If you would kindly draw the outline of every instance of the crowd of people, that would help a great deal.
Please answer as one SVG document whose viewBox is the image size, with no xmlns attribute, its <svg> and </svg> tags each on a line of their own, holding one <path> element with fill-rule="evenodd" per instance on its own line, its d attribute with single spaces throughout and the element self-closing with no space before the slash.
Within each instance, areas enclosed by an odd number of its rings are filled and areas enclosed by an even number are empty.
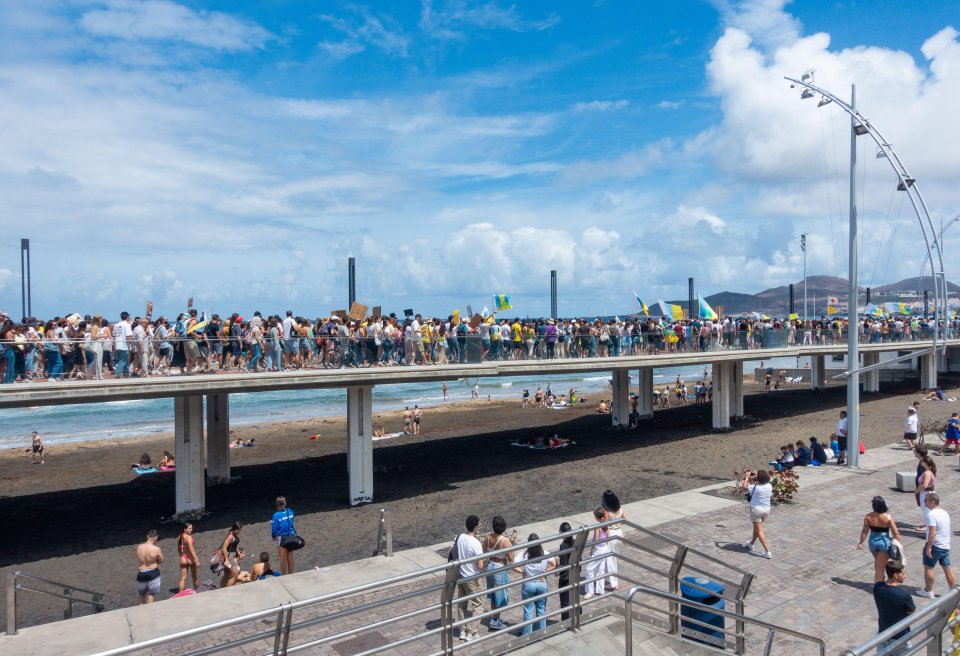
<svg viewBox="0 0 960 656">
<path fill-rule="evenodd" d="M 237 313 L 205 317 L 192 308 L 174 317 L 133 316 L 123 311 L 114 322 L 100 315 L 55 316 L 47 322 L 30 316 L 17 321 L 0 312 L 0 369 L 4 383 L 92 378 L 204 373 L 278 371 L 325 366 L 372 366 L 445 364 L 495 360 L 602 357 L 727 349 L 749 349 L 775 346 L 831 344 L 846 341 L 846 320 L 839 318 L 801 321 L 750 317 L 672 320 L 637 316 L 620 319 L 526 319 L 491 316 L 468 319 L 451 315 L 444 319 L 415 315 L 400 317 L 393 313 L 386 316 L 351 319 L 336 315 L 306 318 L 287 310 L 285 316 L 254 313 L 248 319 Z M 933 322 L 915 317 L 866 318 L 856 325 L 862 342 L 909 341 L 930 337 Z M 956 328 L 954 319 L 945 327 Z"/>
</svg>

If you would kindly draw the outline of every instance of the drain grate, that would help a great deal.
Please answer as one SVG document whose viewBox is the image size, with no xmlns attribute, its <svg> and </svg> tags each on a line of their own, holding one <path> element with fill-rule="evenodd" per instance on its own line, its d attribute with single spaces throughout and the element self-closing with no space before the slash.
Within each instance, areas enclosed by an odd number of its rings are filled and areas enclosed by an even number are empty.
<svg viewBox="0 0 960 656">
<path fill-rule="evenodd" d="M 360 635 L 332 644 L 332 647 L 342 656 L 352 656 L 379 647 L 386 645 L 389 641 L 379 631 L 367 631 Z"/>
</svg>

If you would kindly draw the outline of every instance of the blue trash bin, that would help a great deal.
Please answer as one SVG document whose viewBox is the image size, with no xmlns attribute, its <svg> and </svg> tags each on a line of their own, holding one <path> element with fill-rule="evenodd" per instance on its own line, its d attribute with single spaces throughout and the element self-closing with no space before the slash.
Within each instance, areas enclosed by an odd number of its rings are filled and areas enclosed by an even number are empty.
<svg viewBox="0 0 960 656">
<path fill-rule="evenodd" d="M 725 619 L 723 615 L 687 606 L 681 604 L 680 614 L 682 618 L 687 618 L 709 625 L 703 626 L 681 619 L 681 636 L 685 639 L 706 644 L 723 649 L 725 645 Z M 725 609 L 725 601 L 722 597 L 725 587 L 720 583 L 699 577 L 689 576 L 681 580 L 680 591 L 683 598 L 720 610 Z M 686 583 L 693 583 L 700 587 L 694 587 Z"/>
</svg>

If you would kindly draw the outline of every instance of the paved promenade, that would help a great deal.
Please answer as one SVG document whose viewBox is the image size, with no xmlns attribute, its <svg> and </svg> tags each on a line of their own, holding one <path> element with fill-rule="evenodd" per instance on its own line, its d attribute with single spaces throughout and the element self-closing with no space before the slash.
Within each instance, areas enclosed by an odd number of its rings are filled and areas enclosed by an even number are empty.
<svg viewBox="0 0 960 656">
<path fill-rule="evenodd" d="M 922 519 L 912 494 L 893 491 L 896 470 L 914 470 L 915 459 L 901 447 L 885 447 L 865 453 L 862 470 L 855 471 L 835 466 L 803 469 L 797 502 L 774 508 L 766 528 L 774 559 L 767 560 L 741 547 L 750 534 L 745 502 L 726 494 L 731 485 L 717 485 L 625 505 L 628 518 L 756 574 L 746 605 L 748 615 L 826 639 L 830 654 L 864 641 L 876 632 L 876 614 L 871 596 L 872 558 L 868 551 L 855 551 L 863 515 L 868 511 L 873 494 L 884 495 L 899 526 L 912 526 Z M 0 636 L 0 654 L 87 654 L 119 646 L 298 599 L 303 599 L 444 563 L 445 544 L 399 552 L 392 558 L 373 558 L 179 600 L 161 602 L 150 607 L 135 607 L 22 630 L 17 636 Z M 952 511 L 956 501 L 957 462 L 955 457 L 936 458 L 940 468 L 938 485 L 946 510 Z M 919 534 L 902 529 L 907 556 L 909 589 L 922 584 Z M 435 611 L 407 624 L 379 628 L 380 639 L 395 639 L 414 631 L 437 627 Z M 564 519 L 576 526 L 590 522 L 590 516 L 577 515 L 517 528 L 521 537 L 533 532 L 549 536 Z M 389 612 L 411 610 L 425 603 L 422 596 L 417 600 L 395 600 Z M 346 654 L 359 652 L 334 644 L 310 653 Z M 428 651 L 423 642 L 390 653 L 415 654 Z M 520 621 L 519 608 L 506 615 L 507 621 Z M 176 644 L 151 653 L 177 653 Z M 547 653 L 532 645 L 519 653 Z M 938 573 L 936 591 L 946 590 L 943 578 Z M 191 645 L 209 644 L 217 638 L 209 636 Z M 437 637 L 428 644 L 431 651 L 440 647 Z M 618 653 L 613 640 L 610 653 Z M 918 606 L 928 603 L 916 597 Z"/>
</svg>

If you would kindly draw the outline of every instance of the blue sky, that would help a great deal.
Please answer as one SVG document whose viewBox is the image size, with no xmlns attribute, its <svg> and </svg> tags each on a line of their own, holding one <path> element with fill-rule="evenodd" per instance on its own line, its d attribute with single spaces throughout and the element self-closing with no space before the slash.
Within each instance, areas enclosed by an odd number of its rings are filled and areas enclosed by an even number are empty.
<svg viewBox="0 0 960 656">
<path fill-rule="evenodd" d="M 0 241 L 0 308 L 20 312 L 19 237 L 32 239 L 34 314 L 137 312 L 150 299 L 165 314 L 182 309 L 188 296 L 212 311 L 325 313 L 346 303 L 346 259 L 358 258 L 358 298 L 366 304 L 445 315 L 457 307 L 492 305 L 492 293 L 508 293 L 522 314 L 548 313 L 549 270 L 558 269 L 561 314 L 629 311 L 634 288 L 646 299 L 685 297 L 687 276 L 696 277 L 698 292 L 753 291 L 801 279 L 800 233 L 809 232 L 808 273 L 845 275 L 848 120 L 834 107 L 803 103 L 781 78 L 814 67 L 817 83 L 845 97 L 856 81 L 860 108 L 888 137 L 920 185 L 935 222 L 960 212 L 960 162 L 951 144 L 960 143 L 958 122 L 942 122 L 960 102 L 958 2 L 802 2 L 764 1 L 509 3 L 467 0 L 373 3 L 278 0 L 211 2 L 160 0 L 33 0 L 0 5 L 0 211 L 7 239 Z M 861 282 L 875 285 L 918 274 L 925 252 L 913 213 L 892 190 L 893 173 L 866 142 L 861 149 Z M 960 248 L 960 229 L 946 235 L 947 250 Z"/>
</svg>

